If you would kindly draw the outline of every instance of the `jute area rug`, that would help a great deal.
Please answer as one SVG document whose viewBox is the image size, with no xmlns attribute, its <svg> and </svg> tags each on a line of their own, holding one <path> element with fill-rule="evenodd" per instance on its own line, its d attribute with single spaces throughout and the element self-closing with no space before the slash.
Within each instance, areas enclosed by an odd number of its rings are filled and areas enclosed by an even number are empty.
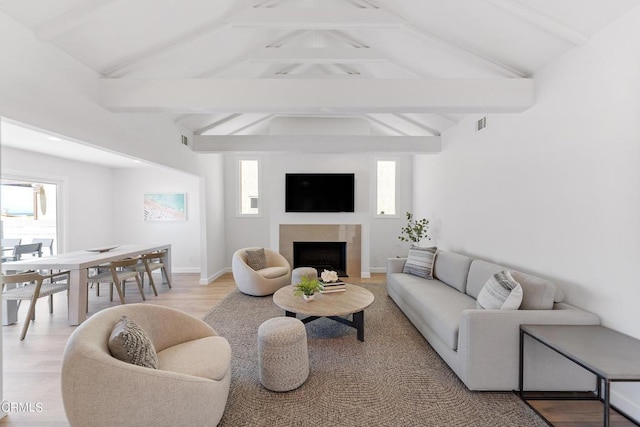
<svg viewBox="0 0 640 427">
<path fill-rule="evenodd" d="M 258 371 L 257 330 L 260 324 L 270 318 L 285 315 L 274 303 L 271 297 L 252 297 L 235 290 L 205 315 L 204 320 L 229 341 L 233 351 L 231 389 L 221 426 L 489 426 L 547 426 L 545 422 L 512 393 L 470 392 L 407 319 L 387 294 L 384 284 L 363 285 L 375 295 L 375 301 L 365 312 L 365 342 L 357 341 L 355 329 L 324 318 L 306 324 L 310 365 L 310 375 L 306 382 L 296 390 L 284 393 L 271 392 L 260 385 Z"/>
</svg>

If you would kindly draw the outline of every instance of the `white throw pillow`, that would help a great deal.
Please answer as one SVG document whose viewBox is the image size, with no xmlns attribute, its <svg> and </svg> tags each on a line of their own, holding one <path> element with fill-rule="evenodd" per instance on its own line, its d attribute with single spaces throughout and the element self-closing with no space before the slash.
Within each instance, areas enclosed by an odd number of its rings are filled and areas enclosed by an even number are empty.
<svg viewBox="0 0 640 427">
<path fill-rule="evenodd" d="M 520 307 L 523 297 L 523 291 L 521 285 L 511 276 L 510 272 L 505 270 L 494 274 L 485 284 L 478 295 L 477 302 L 477 308 L 488 309 L 516 310 Z"/>
<path fill-rule="evenodd" d="M 428 279 L 433 279 L 433 266 L 437 249 L 437 247 L 423 247 L 413 246 L 409 249 L 407 260 L 403 269 L 403 273 L 407 273 Z"/>
</svg>

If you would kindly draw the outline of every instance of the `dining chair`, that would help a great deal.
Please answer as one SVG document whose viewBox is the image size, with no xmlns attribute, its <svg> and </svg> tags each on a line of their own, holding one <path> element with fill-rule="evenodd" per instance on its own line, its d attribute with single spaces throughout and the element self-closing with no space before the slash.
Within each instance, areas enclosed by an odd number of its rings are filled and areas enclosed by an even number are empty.
<svg viewBox="0 0 640 427">
<path fill-rule="evenodd" d="M 14 246 L 13 259 L 15 261 L 21 260 L 23 255 L 30 255 L 40 257 L 42 256 L 42 243 L 31 243 L 27 244 L 21 244 Z"/>
<path fill-rule="evenodd" d="M 2 261 L 6 261 L 13 260 L 13 253 L 16 245 L 20 245 L 22 240 L 21 238 L 1 238 L 2 256 Z M 5 255 L 5 252 L 10 252 L 10 254 Z"/>
<path fill-rule="evenodd" d="M 41 248 L 44 249 L 48 249 L 48 253 L 49 255 L 53 255 L 53 245 L 54 239 L 49 239 L 33 238 L 31 243 L 40 243 L 42 244 Z"/>
<path fill-rule="evenodd" d="M 138 258 L 129 258 L 124 260 L 114 261 L 109 264 L 109 271 L 100 272 L 88 278 L 88 283 L 97 283 L 99 287 L 99 283 L 106 283 L 110 284 L 110 300 L 113 301 L 113 287 L 115 286 L 117 293 L 122 304 L 125 304 L 124 288 L 126 280 L 135 279 L 143 300 L 146 301 L 143 291 L 138 271 L 136 267 L 138 263 Z"/>
<path fill-rule="evenodd" d="M 49 312 L 53 314 L 53 294 L 67 290 L 69 286 L 69 271 L 48 275 L 42 275 L 37 272 L 31 271 L 29 272 L 6 275 L 0 275 L 0 280 L 3 288 L 2 295 L 2 300 L 14 300 L 18 301 L 27 300 L 31 301 L 21 333 L 20 340 L 24 340 L 31 321 L 35 319 L 35 311 L 36 303 L 39 298 L 49 296 Z M 67 276 L 66 281 L 53 280 L 60 276 Z M 25 285 L 11 288 L 7 285 L 19 285 L 23 284 Z"/>
<path fill-rule="evenodd" d="M 170 290 L 171 289 L 171 285 L 169 277 L 166 270 L 164 259 L 167 251 L 159 251 L 141 255 L 140 257 L 141 263 L 139 263 L 137 268 L 141 275 L 143 286 L 144 284 L 144 273 L 147 273 L 150 283 L 155 295 L 158 296 L 154 280 L 152 276 L 152 272 L 159 269 L 161 270 L 161 279 L 163 276 Z"/>
</svg>

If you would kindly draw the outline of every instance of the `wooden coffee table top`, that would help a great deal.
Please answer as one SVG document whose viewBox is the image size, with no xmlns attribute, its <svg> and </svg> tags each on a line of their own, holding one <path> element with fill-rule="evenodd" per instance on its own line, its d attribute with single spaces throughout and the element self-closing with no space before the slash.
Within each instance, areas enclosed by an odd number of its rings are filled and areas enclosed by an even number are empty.
<svg viewBox="0 0 640 427">
<path fill-rule="evenodd" d="M 352 284 L 346 284 L 346 291 L 329 293 L 324 294 L 320 293 L 316 293 L 313 300 L 306 302 L 302 296 L 294 296 L 294 285 L 289 285 L 284 287 L 275 292 L 273 299 L 274 303 L 279 307 L 287 311 L 310 316 L 320 316 L 324 317 L 335 316 L 343 316 L 362 311 L 374 302 L 374 295 L 366 289 Z"/>
</svg>

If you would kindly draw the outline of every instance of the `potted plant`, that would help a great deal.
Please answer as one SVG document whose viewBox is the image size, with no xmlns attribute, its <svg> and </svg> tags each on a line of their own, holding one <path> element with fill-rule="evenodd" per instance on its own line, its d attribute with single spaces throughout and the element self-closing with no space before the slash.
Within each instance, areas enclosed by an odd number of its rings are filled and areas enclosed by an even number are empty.
<svg viewBox="0 0 640 427">
<path fill-rule="evenodd" d="M 398 236 L 399 240 L 407 242 L 411 242 L 419 247 L 419 243 L 424 239 L 431 240 L 428 234 L 429 222 L 426 218 L 415 220 L 412 213 L 408 212 L 406 214 L 407 221 L 407 225 L 401 229 L 401 233 L 399 237 Z"/>
<path fill-rule="evenodd" d="M 323 288 L 322 284 L 316 279 L 311 279 L 307 277 L 302 277 L 300 283 L 294 285 L 294 295 L 298 296 L 302 295 L 305 301 L 309 301 L 313 300 L 315 293 L 321 291 Z"/>
</svg>

